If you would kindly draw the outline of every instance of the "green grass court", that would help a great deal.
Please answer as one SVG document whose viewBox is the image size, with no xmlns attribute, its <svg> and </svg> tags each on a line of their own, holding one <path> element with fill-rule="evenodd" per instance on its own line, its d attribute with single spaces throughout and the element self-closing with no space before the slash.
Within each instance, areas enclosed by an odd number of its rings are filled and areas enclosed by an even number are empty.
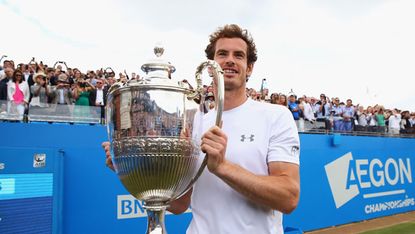
<svg viewBox="0 0 415 234">
<path fill-rule="evenodd" d="M 389 227 L 381 229 L 374 230 L 360 233 L 363 234 L 415 234 L 415 222 L 406 222 L 408 223 L 403 223 L 399 224 Z"/>
</svg>

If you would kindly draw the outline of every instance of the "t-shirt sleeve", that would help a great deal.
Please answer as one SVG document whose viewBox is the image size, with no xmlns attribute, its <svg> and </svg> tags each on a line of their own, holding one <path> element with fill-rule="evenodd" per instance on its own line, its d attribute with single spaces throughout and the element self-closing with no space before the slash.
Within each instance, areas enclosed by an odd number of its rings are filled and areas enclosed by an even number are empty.
<svg viewBox="0 0 415 234">
<path fill-rule="evenodd" d="M 275 118 L 272 123 L 271 128 L 272 128 L 270 133 L 271 135 L 268 150 L 267 162 L 273 162 L 278 161 L 299 164 L 300 146 L 298 131 L 292 115 L 288 109 L 281 109 L 282 113 Z"/>
</svg>

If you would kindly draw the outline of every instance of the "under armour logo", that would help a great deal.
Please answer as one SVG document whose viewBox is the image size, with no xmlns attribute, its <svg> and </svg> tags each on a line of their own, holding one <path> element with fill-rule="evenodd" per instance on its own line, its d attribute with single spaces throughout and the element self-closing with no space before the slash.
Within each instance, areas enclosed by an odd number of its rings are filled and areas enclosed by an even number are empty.
<svg viewBox="0 0 415 234">
<path fill-rule="evenodd" d="M 298 152 L 300 148 L 297 146 L 293 146 L 291 149 L 291 153 L 293 156 L 297 156 Z"/>
<path fill-rule="evenodd" d="M 248 137 L 247 138 L 245 134 L 243 135 L 241 135 L 241 142 L 245 142 L 245 140 L 249 139 L 250 142 L 253 142 L 254 140 L 255 135 L 252 134 Z"/>
</svg>

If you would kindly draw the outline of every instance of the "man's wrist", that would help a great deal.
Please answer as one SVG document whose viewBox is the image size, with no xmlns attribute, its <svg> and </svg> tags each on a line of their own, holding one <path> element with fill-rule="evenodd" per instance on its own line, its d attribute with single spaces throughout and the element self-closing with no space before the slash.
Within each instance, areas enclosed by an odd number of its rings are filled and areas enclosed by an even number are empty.
<svg viewBox="0 0 415 234">
<path fill-rule="evenodd" d="M 213 173 L 217 176 L 221 178 L 224 177 L 226 177 L 227 173 L 232 169 L 230 168 L 234 165 L 231 162 L 225 159 L 220 165 L 218 165 L 216 169 Z"/>
</svg>

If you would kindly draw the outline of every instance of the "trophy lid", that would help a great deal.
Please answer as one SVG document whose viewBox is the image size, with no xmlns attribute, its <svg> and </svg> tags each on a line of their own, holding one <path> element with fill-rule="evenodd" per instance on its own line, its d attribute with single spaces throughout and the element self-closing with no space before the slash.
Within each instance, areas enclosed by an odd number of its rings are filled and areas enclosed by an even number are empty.
<svg viewBox="0 0 415 234">
<path fill-rule="evenodd" d="M 175 72 L 175 67 L 169 62 L 163 59 L 162 56 L 164 52 L 164 47 L 159 43 L 155 45 L 154 51 L 155 56 L 156 54 L 156 58 L 152 59 L 148 62 L 142 65 L 141 69 L 147 74 L 148 78 L 155 78 L 170 79 L 171 77 L 171 73 Z"/>
<path fill-rule="evenodd" d="M 143 79 L 137 80 L 130 80 L 125 83 L 118 82 L 111 86 L 109 90 L 108 94 L 113 94 L 125 91 L 131 89 L 155 89 L 174 90 L 187 93 L 193 92 L 191 86 L 187 82 L 179 81 L 175 81 L 171 79 L 171 73 L 175 72 L 175 67 L 169 62 L 162 58 L 164 52 L 164 48 L 159 42 L 154 49 L 154 53 L 156 56 L 156 58 L 149 60 L 147 63 L 143 64 L 141 68 L 146 74 Z"/>
</svg>

